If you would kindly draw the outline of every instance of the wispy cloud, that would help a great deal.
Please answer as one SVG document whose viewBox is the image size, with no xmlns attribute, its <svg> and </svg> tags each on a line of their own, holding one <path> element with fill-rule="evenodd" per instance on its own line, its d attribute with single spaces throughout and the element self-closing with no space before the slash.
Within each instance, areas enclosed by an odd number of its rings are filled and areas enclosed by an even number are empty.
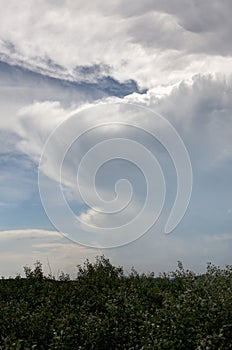
<svg viewBox="0 0 232 350">
<path fill-rule="evenodd" d="M 0 231 L 0 240 L 4 240 L 25 239 L 40 239 L 44 238 L 53 239 L 60 239 L 63 237 L 60 233 L 56 231 L 52 231 L 36 229 L 31 229 L 27 228 L 29 229 L 19 230 L 10 230 Z"/>
</svg>

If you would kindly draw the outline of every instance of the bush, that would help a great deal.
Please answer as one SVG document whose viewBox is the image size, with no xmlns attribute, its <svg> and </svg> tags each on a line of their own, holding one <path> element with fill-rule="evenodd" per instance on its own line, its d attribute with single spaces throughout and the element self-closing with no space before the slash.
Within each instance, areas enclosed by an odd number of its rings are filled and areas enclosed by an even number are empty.
<svg viewBox="0 0 232 350">
<path fill-rule="evenodd" d="M 199 275 L 184 269 L 180 262 L 177 270 L 170 274 L 164 274 L 155 279 L 154 274 L 140 275 L 134 270 L 126 277 L 121 267 L 115 267 L 104 256 L 98 257 L 94 263 L 86 261 L 83 266 L 78 266 L 77 276 L 75 280 L 71 280 L 68 274 L 61 273 L 59 280 L 55 280 L 53 276 L 44 276 L 40 262 L 36 262 L 34 268 L 25 267 L 25 278 L 19 277 L 0 280 L 0 349 L 94 349 L 98 350 L 111 349 L 137 349 L 218 350 L 227 350 L 232 349 L 231 335 L 232 331 L 232 267 L 219 268 L 211 264 L 208 265 L 205 274 Z"/>
</svg>

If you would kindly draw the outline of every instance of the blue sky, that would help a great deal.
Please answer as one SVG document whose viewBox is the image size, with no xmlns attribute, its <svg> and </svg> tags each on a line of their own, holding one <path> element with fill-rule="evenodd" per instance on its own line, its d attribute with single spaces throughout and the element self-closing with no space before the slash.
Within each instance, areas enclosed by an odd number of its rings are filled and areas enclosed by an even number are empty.
<svg viewBox="0 0 232 350">
<path fill-rule="evenodd" d="M 133 266 L 140 271 L 166 271 L 175 269 L 178 259 L 187 267 L 201 272 L 209 261 L 220 265 L 231 264 L 232 232 L 232 143 L 232 81 L 231 22 L 232 6 L 230 1 L 208 0 L 202 2 L 195 0 L 172 0 L 118 1 L 106 3 L 100 0 L 91 4 L 85 1 L 23 1 L 19 2 L 0 0 L 0 230 L 0 275 L 13 276 L 26 264 L 30 265 L 39 259 L 48 272 L 48 261 L 55 275 L 60 269 L 75 275 L 75 265 L 104 253 L 115 264 L 124 266 L 127 271 Z M 180 159 L 179 148 L 171 143 L 169 122 L 183 142 L 189 154 L 193 176 L 192 194 L 186 213 L 169 236 L 164 234 L 164 228 L 174 204 L 176 195 L 187 183 L 190 175 L 184 165 L 178 168 L 182 178 L 179 189 L 174 162 Z M 58 187 L 59 174 L 58 167 L 64 144 L 70 146 L 64 160 L 62 173 L 64 195 L 75 215 L 82 221 L 71 233 L 66 215 L 53 191 Z M 98 205 L 86 203 L 86 198 L 92 203 L 96 200 L 94 189 L 91 185 L 93 168 L 99 165 L 107 154 L 116 155 L 120 152 L 142 165 L 142 169 L 125 159 L 113 159 L 100 168 L 95 179 L 95 187 L 106 201 L 100 214 Z M 149 192 L 153 199 L 153 207 L 146 209 L 136 227 L 117 234 L 103 231 L 106 227 L 117 228 L 136 218 L 148 196 L 146 182 L 151 179 Z M 144 147 L 155 156 L 162 170 L 166 185 L 164 204 L 157 222 L 143 235 L 143 223 L 152 221 L 159 211 L 162 198 L 160 168 L 153 163 L 140 163 L 146 159 Z M 41 202 L 38 184 L 38 170 L 44 179 L 42 186 L 50 208 L 55 214 L 69 239 L 61 234 L 48 218 Z M 77 166 L 97 143 L 100 150 L 84 165 L 78 181 L 86 197 L 81 196 L 76 187 Z M 124 211 L 109 214 L 110 205 L 124 205 L 130 199 Z M 45 144 L 49 136 L 52 142 L 39 169 L 39 164 Z M 135 141 L 140 148 L 131 143 L 114 146 L 114 138 Z M 78 142 L 71 143 L 73 137 L 90 126 L 95 128 L 82 134 Z M 149 133 L 156 133 L 170 145 L 169 150 Z M 166 122 L 153 118 L 150 110 L 161 115 Z M 123 121 L 129 125 L 114 126 L 114 121 Z M 100 249 L 105 241 L 108 249 Z M 115 186 L 120 179 L 128 180 Z M 112 248 L 117 243 L 122 247 Z"/>
</svg>

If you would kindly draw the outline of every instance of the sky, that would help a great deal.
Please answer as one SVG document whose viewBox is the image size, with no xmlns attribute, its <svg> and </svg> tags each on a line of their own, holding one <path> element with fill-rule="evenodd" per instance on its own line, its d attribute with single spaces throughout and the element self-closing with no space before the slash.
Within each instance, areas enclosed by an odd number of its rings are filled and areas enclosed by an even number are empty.
<svg viewBox="0 0 232 350">
<path fill-rule="evenodd" d="M 61 270 L 75 276 L 78 264 L 103 254 L 114 264 L 122 266 L 127 273 L 133 267 L 140 272 L 153 272 L 173 271 L 181 260 L 185 267 L 201 273 L 209 262 L 219 265 L 232 264 L 232 79 L 232 26 L 231 22 L 232 4 L 230 0 L 153 0 L 113 1 L 25 0 L 19 2 L 0 0 L 0 262 L 0 276 L 13 276 L 23 272 L 23 265 L 32 266 L 38 259 L 42 262 L 45 272 L 51 272 L 57 277 Z"/>
</svg>

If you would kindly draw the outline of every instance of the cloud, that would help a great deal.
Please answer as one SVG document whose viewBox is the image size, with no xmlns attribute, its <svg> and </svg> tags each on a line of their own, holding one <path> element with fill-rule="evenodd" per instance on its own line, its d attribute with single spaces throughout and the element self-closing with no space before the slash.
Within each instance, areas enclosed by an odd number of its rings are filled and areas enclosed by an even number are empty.
<svg viewBox="0 0 232 350">
<path fill-rule="evenodd" d="M 23 266 L 32 266 L 38 259 L 42 262 L 44 271 L 47 274 L 51 272 L 58 278 L 60 271 L 70 273 L 71 277 L 75 278 L 77 271 L 76 264 L 82 264 L 87 258 L 91 261 L 94 261 L 95 257 L 103 254 L 108 257 L 115 266 L 123 265 L 125 273 L 129 272 L 133 265 L 138 272 L 153 271 L 158 275 L 159 272 L 170 271 L 174 270 L 178 260 L 181 260 L 184 264 L 185 268 L 190 268 L 198 272 L 203 272 L 208 261 L 222 266 L 230 261 L 231 251 L 230 240 L 231 242 L 231 234 L 224 234 L 218 233 L 214 235 L 205 234 L 201 234 L 199 238 L 198 234 L 176 233 L 166 236 L 156 232 L 151 231 L 141 239 L 131 244 L 118 249 L 105 250 L 95 249 L 91 249 L 74 244 L 65 239 L 60 239 L 60 233 L 53 231 L 29 229 L 27 230 L 0 231 L 1 248 L 0 261 L 0 275 L 9 276 L 14 276 L 18 273 L 23 274 Z M 13 243 L 16 238 L 17 244 Z"/>
<path fill-rule="evenodd" d="M 231 156 L 230 132 L 232 103 L 230 99 L 232 80 L 228 77 L 208 75 L 204 76 L 198 75 L 193 78 L 192 81 L 184 81 L 161 98 L 155 89 L 151 89 L 145 94 L 134 94 L 127 96 L 123 99 L 109 99 L 110 102 L 117 101 L 144 104 L 149 107 L 160 113 L 172 123 L 177 129 L 181 136 L 189 147 L 190 152 L 197 164 L 205 165 L 205 168 L 221 166 L 223 162 L 227 163 Z M 61 107 L 59 102 L 53 102 L 48 101 L 40 103 L 35 103 L 26 107 L 22 108 L 18 114 L 18 124 L 13 128 L 21 139 L 18 143 L 19 149 L 32 157 L 36 154 L 38 158 L 46 139 L 58 124 L 68 118 L 73 109 L 65 109 Z M 94 139 L 89 138 L 87 144 L 83 144 L 82 152 L 86 152 L 89 148 L 88 143 L 94 146 Z M 106 134 L 97 130 L 94 134 L 94 138 L 105 138 Z M 98 122 L 110 121 L 110 116 L 103 115 L 98 118 Z M 88 124 L 88 117 L 79 119 L 78 123 Z M 127 115 L 125 121 L 133 120 L 132 117 Z M 56 152 L 59 153 L 59 140 L 57 140 L 57 148 Z M 114 134 L 114 130 L 109 128 L 107 132 Z M 75 111 L 77 112 L 83 110 L 83 106 Z M 86 109 L 86 116 L 91 112 Z M 127 130 L 120 130 L 126 135 Z M 130 135 L 134 135 L 131 130 Z"/>
<path fill-rule="evenodd" d="M 201 3 L 191 0 L 187 5 L 185 1 L 163 1 L 128 1 L 127 4 L 119 0 L 110 5 L 98 1 L 90 6 L 83 1 L 58 3 L 42 1 L 38 4 L 31 1 L 24 2 L 19 6 L 13 1 L 8 1 L 7 6 L 2 6 L 0 26 L 0 43 L 1 59 L 47 75 L 77 81 L 102 79 L 109 76 L 121 82 L 133 79 L 141 86 L 150 88 L 157 84 L 173 84 L 200 72 L 205 73 L 222 71 L 231 73 L 231 54 L 230 43 L 231 23 L 230 19 L 231 5 L 229 1 L 221 2 L 217 0 Z"/>
<path fill-rule="evenodd" d="M 111 255 L 133 265 L 133 259 L 144 267 L 149 260 L 158 262 L 161 270 L 166 258 L 170 264 L 181 257 L 193 263 L 197 255 L 201 261 L 214 257 L 219 262 L 229 260 L 229 239 L 225 232 L 230 232 L 232 217 L 226 213 L 231 206 L 231 160 L 232 156 L 231 141 L 231 87 L 231 26 L 231 2 L 215 0 L 197 1 L 172 0 L 116 1 L 112 3 L 97 0 L 90 4 L 82 0 L 72 1 L 41 1 L 37 3 L 24 0 L 18 4 L 12 0 L 6 3 L 0 0 L 2 10 L 0 16 L 0 120 L 0 136 L 1 146 L 0 157 L 1 221 L 5 228 L 15 227 L 20 222 L 20 226 L 34 227 L 31 207 L 40 197 L 35 193 L 37 169 L 42 149 L 49 134 L 74 111 L 105 102 L 121 102 L 138 103 L 160 113 L 172 123 L 184 141 L 190 154 L 194 176 L 194 187 L 189 209 L 183 220 L 174 233 L 183 235 L 181 239 L 169 244 L 162 237 L 153 252 L 155 237 L 151 235 L 161 230 L 165 218 L 161 216 L 161 223 L 153 229 L 149 239 L 135 243 L 130 248 Z M 176 187 L 175 170 L 165 150 L 148 136 L 127 128 L 109 127 L 101 130 L 97 129 L 80 139 L 79 145 L 74 144 L 64 162 L 63 181 L 66 199 L 76 214 L 90 222 L 102 225 L 121 223 L 131 217 L 138 209 L 145 196 L 143 178 L 128 164 L 111 163 L 101 168 L 96 178 L 98 192 L 106 201 L 116 197 L 115 184 L 121 178 L 132 180 L 134 191 L 133 205 L 124 217 L 99 216 L 81 197 L 76 187 L 76 171 L 78 162 L 96 143 L 118 135 L 136 140 L 154 152 L 164 171 L 168 197 L 165 203 L 166 216 L 174 200 Z M 15 260 L 10 253 L 3 256 L 7 261 L 22 261 L 28 257 L 44 256 L 51 250 L 58 267 L 60 255 L 65 266 L 75 260 L 75 254 L 90 255 L 89 250 L 69 247 L 58 241 L 46 242 L 30 245 L 34 252 L 27 251 L 25 257 L 14 246 Z M 63 133 L 59 134 L 40 170 L 54 182 L 60 181 L 57 166 L 62 146 L 74 132 L 91 125 L 87 111 L 83 119 L 79 119 L 73 128 L 69 124 Z M 91 168 L 86 166 L 81 178 L 83 187 L 90 201 L 95 199 L 89 180 Z M 124 121 L 142 120 L 142 115 L 127 114 Z M 52 205 L 59 204 L 48 186 L 47 192 Z M 99 122 L 110 121 L 111 115 L 95 115 Z M 99 245 L 98 237 L 90 234 L 89 241 Z M 127 192 L 121 191 L 120 203 L 124 203 Z M 9 248 L 7 244 L 8 239 L 3 239 L 3 246 Z M 83 238 L 88 233 L 76 231 Z M 42 217 L 36 209 L 36 214 L 39 222 Z M 100 151 L 99 157 L 92 157 L 97 162 L 102 156 Z M 52 227 L 42 222 L 41 227 Z M 10 237 L 19 238 L 20 232 Z M 13 209 L 6 214 L 10 205 Z M 152 128 L 148 120 L 146 126 Z M 190 249 L 193 255 L 188 257 Z M 139 90 L 138 86 L 147 90 Z M 148 211 L 147 218 L 152 214 Z M 204 247 L 200 246 L 203 239 Z"/>
<path fill-rule="evenodd" d="M 71 274 L 74 279 L 77 272 L 76 264 L 82 264 L 88 257 L 92 262 L 96 256 L 101 254 L 100 250 L 89 249 L 70 242 L 66 239 L 59 232 L 39 229 L 22 229 L 20 230 L 14 230 L 0 231 L 0 239 L 1 243 L 0 248 L 0 276 L 14 276 L 18 273 L 23 274 L 23 266 L 31 266 L 33 269 L 33 265 L 38 259 L 42 263 L 45 274 L 52 272 L 57 279 L 61 270 Z"/>
<path fill-rule="evenodd" d="M 212 217 L 212 212 L 220 210 L 221 202 L 224 206 L 224 214 L 230 205 L 229 187 L 231 172 L 230 161 L 232 156 L 231 141 L 231 115 L 232 107 L 230 95 L 231 87 L 231 78 L 225 78 L 221 75 L 199 75 L 176 86 L 161 98 L 156 90 L 151 89 L 145 94 L 133 94 L 122 99 L 110 99 L 110 101 L 127 101 L 131 103 L 138 102 L 147 106 L 160 113 L 172 123 L 184 141 L 189 151 L 193 167 L 194 179 L 193 199 L 190 205 L 189 224 L 193 222 L 195 215 L 201 217 L 203 227 L 210 219 L 213 232 L 221 226 L 225 232 L 230 224 L 229 218 L 222 215 L 220 221 L 217 216 Z M 120 136 L 137 140 L 155 153 L 162 165 L 172 199 L 176 182 L 175 173 L 168 164 L 170 160 L 162 148 L 145 134 L 141 135 L 133 129 L 127 128 L 115 129 L 112 125 L 104 129 L 97 128 L 89 133 L 85 134 L 69 149 L 64 161 L 62 171 L 62 179 L 66 195 L 69 202 L 77 201 L 77 207 L 75 212 L 91 221 L 109 223 L 109 217 L 105 218 L 85 206 L 85 202 L 77 189 L 76 174 L 79 162 L 97 143 Z M 20 110 L 18 132 L 21 140 L 18 144 L 19 149 L 24 152 L 35 161 L 38 161 L 45 141 L 50 132 L 63 120 L 68 121 L 69 109 L 64 109 L 56 102 L 35 103 Z M 98 123 L 114 121 L 115 116 L 108 113 L 99 114 L 95 109 L 87 109 L 83 106 L 76 110 L 82 111 L 80 115 L 66 124 L 57 134 L 44 162 L 40 170 L 47 176 L 55 181 L 60 180 L 57 168 L 64 143 L 69 144 L 69 138 L 76 137 L 76 132 L 90 128 L 92 119 Z M 135 169 L 131 169 L 131 165 L 116 165 L 112 163 L 101 169 L 97 178 L 97 188 L 101 196 L 112 199 L 115 189 L 115 183 L 122 177 L 132 180 L 135 193 L 134 200 L 141 204 L 147 189 L 142 187 L 144 179 L 136 173 Z M 90 167 L 85 167 L 79 180 L 85 193 L 91 201 L 95 201 L 95 194 L 91 185 L 91 178 L 93 164 L 101 162 L 102 152 L 91 158 Z M 133 113 L 125 113 L 124 121 L 133 123 L 137 120 L 141 120 L 142 112 L 137 115 Z M 119 216 L 111 217 L 111 222 L 123 222 Z M 148 117 L 147 124 L 148 128 L 153 128 L 152 124 Z M 212 203 L 210 208 L 207 204 L 209 199 Z M 55 202 L 54 197 L 53 191 L 50 196 Z M 48 113 L 51 116 L 48 123 L 47 118 Z"/>
<path fill-rule="evenodd" d="M 231 232 L 230 234 L 228 233 L 224 233 L 226 234 L 220 234 L 216 235 L 216 234 L 209 237 L 209 238 L 213 240 L 222 241 L 227 240 L 225 241 L 230 240 L 232 240 L 232 236 Z"/>
<path fill-rule="evenodd" d="M 149 89 L 146 94 L 133 94 L 129 95 L 124 98 L 125 102 L 142 104 L 160 113 L 172 123 L 178 131 L 186 144 L 191 155 L 192 160 L 198 168 L 201 166 L 201 170 L 210 171 L 217 168 L 221 168 L 223 165 L 228 164 L 232 154 L 230 138 L 231 138 L 231 125 L 232 121 L 231 117 L 232 105 L 231 101 L 232 75 L 226 76 L 222 74 L 215 74 L 203 75 L 199 74 L 189 79 L 184 80 L 180 83 L 168 89 L 161 90 L 161 94 L 159 88 Z"/>
<path fill-rule="evenodd" d="M 197 164 L 202 166 L 211 170 L 216 167 L 221 167 L 223 162 L 228 164 L 228 160 L 231 156 L 230 129 L 232 121 L 231 116 L 232 105 L 230 97 L 232 82 L 231 77 L 226 78 L 222 75 L 214 76 L 210 75 L 206 76 L 198 76 L 194 77 L 191 84 L 183 82 L 176 88 L 172 92 L 167 98 L 160 101 L 154 100 L 154 108 L 157 108 L 159 112 L 166 116 L 178 129 L 187 145 L 189 145 L 189 149 L 193 159 Z"/>
<path fill-rule="evenodd" d="M 146 0 L 141 3 L 140 1 L 128 1 L 126 4 L 122 1 L 117 1 L 114 7 L 111 8 L 112 12 L 120 13 L 122 17 L 136 18 L 140 21 L 143 18 L 148 20 L 143 22 L 142 30 L 144 40 L 142 42 L 149 45 L 153 42 L 153 46 L 159 45 L 166 42 L 166 47 L 172 47 L 174 44 L 177 50 L 182 48 L 186 53 L 186 50 L 192 53 L 197 52 L 210 54 L 231 55 L 231 49 L 228 44 L 228 40 L 230 36 L 231 28 L 230 14 L 232 9 L 230 0 L 222 1 L 216 0 L 207 0 L 203 2 L 192 0 L 188 1 L 182 0 L 170 1 L 172 0 Z M 156 41 L 158 33 L 162 33 L 164 38 L 159 38 L 161 39 Z M 156 24 L 156 20 L 160 25 L 160 29 L 157 30 Z M 163 21 L 159 23 L 159 19 L 163 16 Z M 137 34 L 142 40 L 141 32 Z M 152 32 L 152 24 L 154 30 Z M 150 40 L 147 40 L 147 35 Z M 171 44 L 171 38 L 173 41 Z"/>
<path fill-rule="evenodd" d="M 109 94 L 123 95 L 128 92 L 137 90 L 136 84 L 129 82 L 126 84 L 121 84 L 113 79 L 107 78 L 101 81 L 102 86 L 99 88 L 98 82 L 91 82 L 90 79 L 82 83 L 74 83 L 52 78 L 1 62 L 0 65 L 0 140 L 1 144 L 0 157 L 1 174 L 0 179 L 0 184 L 1 192 L 0 201 L 9 205 L 16 205 L 30 199 L 37 191 L 37 173 L 38 161 L 43 147 L 47 137 L 57 124 L 66 118 L 67 114 L 79 105 L 90 103 Z M 89 75 L 91 75 L 91 69 L 83 66 L 83 75 L 87 69 Z M 4 211 L 1 222 L 6 222 L 7 215 Z M 30 158 L 24 154 L 30 153 Z M 35 142 L 30 142 L 33 138 Z M 95 67 L 95 71 L 99 68 Z"/>
<path fill-rule="evenodd" d="M 38 229 L 25 229 L 23 230 L 12 230 L 0 231 L 0 240 L 4 240 L 9 239 L 9 240 L 18 239 L 41 239 L 45 238 L 50 239 L 59 239 L 63 237 L 59 232 L 53 231 L 44 230 Z"/>
</svg>

